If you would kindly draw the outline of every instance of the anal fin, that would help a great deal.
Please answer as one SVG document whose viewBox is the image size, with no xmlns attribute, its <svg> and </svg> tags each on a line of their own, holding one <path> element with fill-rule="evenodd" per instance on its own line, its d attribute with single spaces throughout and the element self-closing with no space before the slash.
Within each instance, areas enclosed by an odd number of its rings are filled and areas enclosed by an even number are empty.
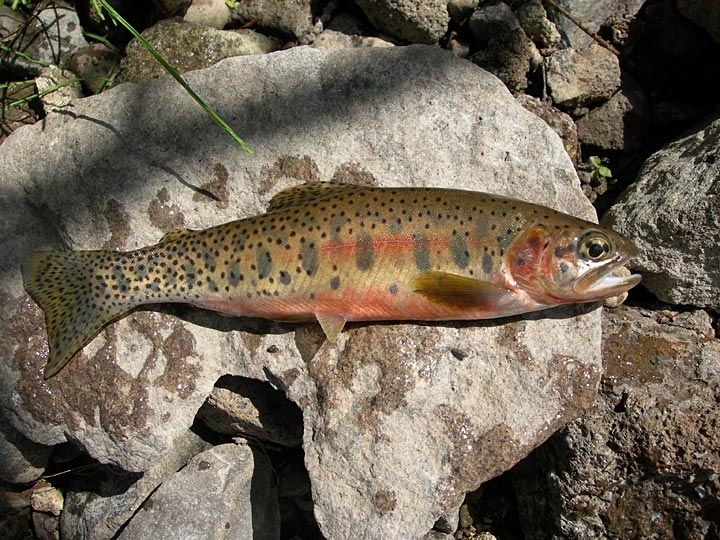
<svg viewBox="0 0 720 540">
<path fill-rule="evenodd" d="M 345 318 L 339 315 L 331 313 L 315 313 L 316 318 L 323 330 L 329 342 L 334 342 L 339 334 L 340 334 L 346 322 Z"/>
</svg>

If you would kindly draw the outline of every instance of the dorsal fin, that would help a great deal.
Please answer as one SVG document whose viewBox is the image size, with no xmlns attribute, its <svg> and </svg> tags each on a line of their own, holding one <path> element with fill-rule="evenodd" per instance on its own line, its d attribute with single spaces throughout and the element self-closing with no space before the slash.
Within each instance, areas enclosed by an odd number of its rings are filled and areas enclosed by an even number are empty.
<svg viewBox="0 0 720 540">
<path fill-rule="evenodd" d="M 180 228 L 171 231 L 162 236 L 162 237 L 158 243 L 163 243 L 183 239 L 193 235 L 196 231 L 185 228 Z"/>
<path fill-rule="evenodd" d="M 308 202 L 337 191 L 344 191 L 357 188 L 355 184 L 346 184 L 330 181 L 332 182 L 313 182 L 301 184 L 284 189 L 273 196 L 270 201 L 267 211 L 269 212 L 290 207 L 302 205 Z"/>
</svg>

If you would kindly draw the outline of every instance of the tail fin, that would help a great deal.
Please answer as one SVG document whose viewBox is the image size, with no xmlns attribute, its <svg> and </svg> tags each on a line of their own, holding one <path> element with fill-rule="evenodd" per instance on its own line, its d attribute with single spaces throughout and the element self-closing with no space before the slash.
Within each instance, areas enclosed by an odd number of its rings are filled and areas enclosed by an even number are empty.
<svg viewBox="0 0 720 540">
<path fill-rule="evenodd" d="M 68 252 L 37 252 L 26 255 L 22 263 L 22 272 L 25 289 L 42 309 L 45 314 L 50 353 L 44 373 L 45 378 L 52 377 L 85 345 L 96 336 L 107 323 L 132 309 L 128 303 L 107 302 L 95 277 L 95 268 L 99 259 L 114 255 L 112 252 L 66 251 Z"/>
</svg>

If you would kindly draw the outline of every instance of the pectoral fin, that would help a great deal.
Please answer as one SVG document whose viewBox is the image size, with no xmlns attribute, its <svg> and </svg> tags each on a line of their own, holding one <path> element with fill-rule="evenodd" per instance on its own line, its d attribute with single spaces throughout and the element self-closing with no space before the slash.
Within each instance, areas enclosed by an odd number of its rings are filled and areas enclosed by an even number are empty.
<svg viewBox="0 0 720 540">
<path fill-rule="evenodd" d="M 346 320 L 341 316 L 336 314 L 320 313 L 316 313 L 315 315 L 327 338 L 330 342 L 334 342 L 342 330 L 346 322 Z"/>
<path fill-rule="evenodd" d="M 441 272 L 429 272 L 416 277 L 410 282 L 414 292 L 420 294 L 430 301 L 443 306 L 460 311 L 470 309 L 484 308 L 489 311 L 496 310 L 508 302 L 514 296 L 511 291 L 488 282 L 481 281 L 463 276 Z"/>
</svg>

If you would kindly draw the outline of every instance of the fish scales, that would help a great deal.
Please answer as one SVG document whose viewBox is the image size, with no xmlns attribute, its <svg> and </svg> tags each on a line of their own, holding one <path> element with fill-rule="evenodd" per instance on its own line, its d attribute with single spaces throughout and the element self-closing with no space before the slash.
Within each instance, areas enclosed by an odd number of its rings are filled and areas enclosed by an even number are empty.
<svg viewBox="0 0 720 540">
<path fill-rule="evenodd" d="M 282 191 L 272 199 L 267 213 L 196 231 L 184 229 L 168 233 L 155 245 L 129 252 L 97 251 L 31 253 L 23 262 L 24 286 L 45 312 L 51 350 L 45 376 L 52 376 L 107 323 L 144 304 L 182 302 L 228 314 L 288 321 L 318 320 L 330 340 L 334 340 L 347 321 L 479 319 L 512 315 L 565 303 L 592 301 L 621 293 L 639 282 L 638 275 L 620 279 L 609 274 L 636 253 L 630 241 L 616 233 L 549 208 L 491 194 L 435 188 L 381 188 L 329 183 L 308 183 Z"/>
</svg>

